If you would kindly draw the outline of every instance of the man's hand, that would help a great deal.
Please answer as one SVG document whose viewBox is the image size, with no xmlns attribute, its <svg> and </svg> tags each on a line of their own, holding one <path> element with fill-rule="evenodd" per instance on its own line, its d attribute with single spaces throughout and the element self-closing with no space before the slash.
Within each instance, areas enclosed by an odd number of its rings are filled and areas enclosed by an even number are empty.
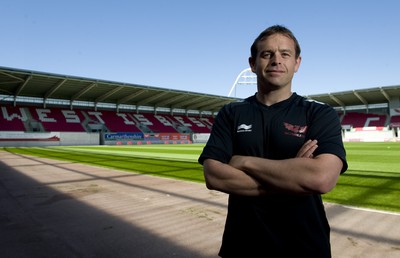
<svg viewBox="0 0 400 258">
<path fill-rule="evenodd" d="M 298 152 L 296 156 L 296 158 L 313 158 L 313 152 L 317 149 L 318 145 L 317 144 L 317 140 L 307 140 L 309 141 L 305 142 Z"/>
</svg>

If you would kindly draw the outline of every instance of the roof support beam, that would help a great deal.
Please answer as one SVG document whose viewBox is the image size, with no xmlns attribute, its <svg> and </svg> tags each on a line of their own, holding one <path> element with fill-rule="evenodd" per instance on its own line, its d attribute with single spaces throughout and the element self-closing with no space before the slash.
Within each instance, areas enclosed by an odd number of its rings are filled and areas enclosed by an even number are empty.
<svg viewBox="0 0 400 258">
<path fill-rule="evenodd" d="M 359 93 L 354 90 L 353 89 L 353 93 L 364 105 L 368 106 L 368 102 L 365 100 L 366 99 L 362 97 Z"/>
<path fill-rule="evenodd" d="M 84 94 L 90 90 L 98 84 L 96 83 L 92 83 L 90 84 L 86 87 L 72 96 L 70 100 L 71 102 L 71 103 L 75 100 L 79 98 Z"/>
<path fill-rule="evenodd" d="M 221 104 L 222 106 L 231 102 L 233 101 L 227 101 L 221 100 L 219 101 L 215 101 L 206 105 L 199 105 L 195 106 L 195 109 L 201 110 L 205 110 L 206 109 L 214 112 L 218 112 L 221 108 Z"/>
<path fill-rule="evenodd" d="M 186 93 L 185 95 L 178 95 L 172 98 L 167 99 L 158 103 L 158 106 L 166 106 L 171 103 L 187 97 Z"/>
<path fill-rule="evenodd" d="M 67 79 L 63 79 L 65 80 L 60 81 L 58 84 L 53 87 L 46 93 L 44 97 L 44 101 L 50 97 L 51 97 L 51 95 L 55 92 L 66 82 L 67 82 Z"/>
<path fill-rule="evenodd" d="M 114 88 L 114 89 L 99 97 L 95 100 L 95 103 L 101 102 L 102 101 L 115 93 L 123 89 L 125 87 L 118 87 Z"/>
<path fill-rule="evenodd" d="M 329 97 L 333 100 L 338 104 L 343 107 L 345 107 L 344 103 L 336 97 L 333 95 L 329 93 Z"/>
<path fill-rule="evenodd" d="M 32 75 L 29 75 L 26 79 L 17 89 L 14 93 L 14 101 L 13 105 L 16 106 L 16 103 L 17 97 L 23 89 L 27 86 L 28 82 L 32 79 Z"/>
<path fill-rule="evenodd" d="M 390 102 L 390 97 L 386 91 L 382 88 L 380 88 L 380 91 L 384 97 L 385 97 L 388 102 Z"/>
<path fill-rule="evenodd" d="M 206 98 L 205 96 L 201 96 L 199 97 L 193 98 L 190 96 L 185 96 L 189 99 L 180 103 L 179 102 L 179 106 L 183 109 L 186 109 L 186 105 L 193 103 L 196 103 L 204 101 L 205 97 Z"/>
<path fill-rule="evenodd" d="M 168 94 L 169 93 L 167 90 L 166 92 L 162 92 L 154 95 L 153 96 L 146 99 L 141 100 L 143 101 L 138 102 L 138 105 L 142 105 L 148 103 L 150 103 L 152 101 L 162 97 Z M 159 106 L 157 105 L 156 105 L 154 106 Z"/>
<path fill-rule="evenodd" d="M 30 75 L 30 77 L 29 75 L 25 81 L 24 81 L 22 85 L 18 87 L 18 88 L 14 93 L 14 97 L 17 97 L 23 89 L 27 86 L 28 82 L 32 79 L 32 75 Z"/>
<path fill-rule="evenodd" d="M 2 74 L 11 78 L 15 79 L 19 81 L 25 81 L 25 80 L 16 76 L 14 76 L 8 73 L 4 72 L 0 72 L 0 74 Z"/>
<path fill-rule="evenodd" d="M 186 109 L 198 109 L 200 107 L 204 107 L 209 106 L 214 103 L 216 102 L 220 103 L 223 102 L 218 100 L 212 99 L 210 99 L 210 100 L 198 102 L 199 103 L 193 104 L 191 105 L 186 107 Z"/>
<path fill-rule="evenodd" d="M 130 100 L 148 91 L 146 90 L 138 90 L 138 91 L 123 98 L 119 100 L 118 99 L 117 105 L 124 104 L 128 104 L 129 100 Z"/>
</svg>

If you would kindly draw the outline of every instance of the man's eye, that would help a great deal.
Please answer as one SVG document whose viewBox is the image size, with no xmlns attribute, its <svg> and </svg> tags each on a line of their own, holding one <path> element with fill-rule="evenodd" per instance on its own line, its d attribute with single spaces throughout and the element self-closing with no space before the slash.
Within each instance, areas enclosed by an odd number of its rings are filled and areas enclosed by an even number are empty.
<svg viewBox="0 0 400 258">
<path fill-rule="evenodd" d="M 263 53 L 262 57 L 265 58 L 271 58 L 272 54 L 267 52 L 265 53 Z"/>
</svg>

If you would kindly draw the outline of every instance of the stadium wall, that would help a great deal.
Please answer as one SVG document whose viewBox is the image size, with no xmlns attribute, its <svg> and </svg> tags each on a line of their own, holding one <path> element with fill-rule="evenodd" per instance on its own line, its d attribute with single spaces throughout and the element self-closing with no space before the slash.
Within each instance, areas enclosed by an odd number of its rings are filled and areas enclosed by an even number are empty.
<svg viewBox="0 0 400 258">
<path fill-rule="evenodd" d="M 35 146 L 37 147 L 52 146 L 87 145 L 100 145 L 100 133 L 85 133 L 63 132 L 36 133 L 32 133 L 9 131 L 2 131 L 0 134 L 0 147 L 31 147 Z"/>
<path fill-rule="evenodd" d="M 189 134 L 175 133 L 143 133 L 138 132 L 134 133 L 103 133 L 101 137 L 101 144 L 108 145 L 131 145 L 154 144 L 181 144 L 202 143 L 206 143 L 210 135 L 209 133 L 193 133 Z"/>
<path fill-rule="evenodd" d="M 193 143 L 206 143 L 208 140 L 210 136 L 210 134 L 208 133 L 204 133 L 202 134 L 193 134 L 192 139 Z"/>
<path fill-rule="evenodd" d="M 343 140 L 346 142 L 400 142 L 400 138 L 396 135 L 396 131 L 395 130 L 391 130 L 387 128 L 365 127 L 361 128 L 357 128 L 350 130 L 343 130 Z"/>
<path fill-rule="evenodd" d="M 169 133 L 157 134 L 129 133 L 99 133 L 63 132 L 33 133 L 10 131 L 0 131 L 0 147 L 34 147 L 57 146 L 97 145 L 130 145 L 153 144 L 180 144 L 203 143 L 207 142 L 210 134 L 180 134 L 176 133 L 168 134 Z"/>
</svg>

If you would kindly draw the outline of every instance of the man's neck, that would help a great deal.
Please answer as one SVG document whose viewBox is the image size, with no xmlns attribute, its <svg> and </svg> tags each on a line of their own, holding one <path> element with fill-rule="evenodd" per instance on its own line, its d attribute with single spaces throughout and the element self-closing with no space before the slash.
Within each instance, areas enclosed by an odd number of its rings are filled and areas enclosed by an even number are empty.
<svg viewBox="0 0 400 258">
<path fill-rule="evenodd" d="M 259 91 L 256 93 L 256 97 L 259 102 L 265 105 L 270 106 L 277 103 L 285 100 L 289 98 L 292 94 L 292 92 L 290 91 L 277 90 L 275 91 L 263 92 Z"/>
</svg>

